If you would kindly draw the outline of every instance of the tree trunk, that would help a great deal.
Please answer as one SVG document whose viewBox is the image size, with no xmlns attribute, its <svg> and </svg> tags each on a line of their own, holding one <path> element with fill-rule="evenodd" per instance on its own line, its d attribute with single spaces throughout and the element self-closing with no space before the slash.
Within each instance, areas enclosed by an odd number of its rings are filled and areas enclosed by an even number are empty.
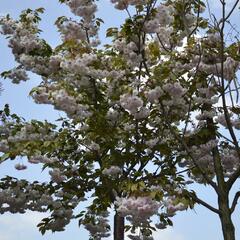
<svg viewBox="0 0 240 240">
<path fill-rule="evenodd" d="M 124 240 L 124 217 L 119 216 L 116 212 L 114 218 L 114 240 Z"/>
<path fill-rule="evenodd" d="M 228 198 L 227 197 L 225 198 L 219 199 L 219 210 L 221 211 L 220 215 L 220 219 L 223 233 L 224 240 L 235 240 L 235 228 L 231 218 L 231 212 L 229 206 Z"/>
</svg>

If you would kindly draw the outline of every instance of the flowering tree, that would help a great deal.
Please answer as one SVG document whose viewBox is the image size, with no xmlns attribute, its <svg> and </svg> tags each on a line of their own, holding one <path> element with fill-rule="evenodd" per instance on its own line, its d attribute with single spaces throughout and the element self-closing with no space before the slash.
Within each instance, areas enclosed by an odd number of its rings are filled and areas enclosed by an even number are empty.
<svg viewBox="0 0 240 240">
<path fill-rule="evenodd" d="M 45 9 L 25 10 L 16 21 L 9 16 L 1 18 L 2 33 L 8 37 L 10 47 L 18 64 L 16 68 L 2 73 L 2 77 L 10 79 L 15 83 L 28 80 L 27 70 L 42 76 L 42 83 L 29 93 L 37 104 L 52 104 L 55 109 L 65 112 L 67 117 L 59 119 L 61 126 L 34 120 L 27 122 L 10 111 L 7 104 L 1 113 L 0 139 L 1 162 L 21 156 L 27 157 L 29 164 L 40 164 L 44 169 L 48 169 L 52 180 L 47 183 L 31 182 L 7 176 L 0 181 L 0 212 L 24 213 L 28 209 L 34 211 L 51 211 L 51 216 L 42 220 L 38 227 L 43 234 L 46 230 L 62 231 L 72 218 L 78 219 L 90 233 L 92 239 L 99 239 L 109 236 L 108 211 L 113 207 L 116 213 L 114 217 L 114 240 L 124 240 L 124 230 L 131 230 L 130 239 L 152 239 L 151 234 L 155 228 L 161 229 L 172 223 L 170 219 L 178 210 L 183 210 L 197 203 L 201 204 L 218 215 L 221 221 L 224 240 L 235 240 L 235 234 L 231 216 L 235 209 L 240 193 L 236 193 L 233 202 L 229 203 L 229 193 L 240 174 L 240 152 L 237 134 L 240 127 L 238 100 L 239 88 L 236 74 L 239 68 L 239 45 L 237 28 L 232 25 L 230 19 L 239 1 L 236 1 L 227 12 L 225 0 L 221 0 L 222 14 L 219 19 L 212 15 L 207 20 L 205 9 L 209 2 L 198 0 L 111 0 L 116 8 L 127 12 L 129 16 L 119 29 L 115 28 L 108 29 L 106 35 L 112 39 L 112 44 L 101 46 L 98 37 L 98 32 L 103 20 L 96 17 L 97 5 L 95 1 L 85 0 L 59 0 L 68 5 L 77 18 L 59 17 L 56 23 L 62 38 L 62 44 L 53 49 L 47 42 L 40 38 L 38 24 L 40 20 L 39 14 Z M 214 207 L 198 197 L 188 186 L 193 182 L 202 183 L 214 189 L 218 199 L 218 207 Z M 73 211 L 79 203 L 88 200 L 90 206 L 76 215 Z M 16 163 L 15 167 L 19 170 L 26 170 L 27 164 Z M 154 215 L 158 216 L 158 220 L 152 224 Z M 126 225 L 124 221 L 125 216 L 130 224 Z"/>
</svg>

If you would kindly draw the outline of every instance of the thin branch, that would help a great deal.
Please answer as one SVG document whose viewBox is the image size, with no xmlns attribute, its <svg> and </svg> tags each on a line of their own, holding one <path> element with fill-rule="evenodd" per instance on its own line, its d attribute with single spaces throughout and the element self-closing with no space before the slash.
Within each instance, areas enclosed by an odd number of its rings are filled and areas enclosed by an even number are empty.
<svg viewBox="0 0 240 240">
<path fill-rule="evenodd" d="M 158 33 L 156 34 L 160 44 L 165 51 L 169 53 L 172 51 L 166 47 L 162 41 Z"/>
<path fill-rule="evenodd" d="M 218 188 L 215 182 L 214 182 L 210 179 L 206 173 L 199 165 L 196 160 L 192 155 L 190 150 L 184 140 L 180 139 L 179 138 L 177 135 L 175 135 L 181 143 L 185 149 L 192 160 L 194 164 L 199 170 L 201 173 L 203 177 L 207 182 L 207 183 L 211 185 L 218 194 Z"/>
<path fill-rule="evenodd" d="M 227 141 L 233 144 L 233 141 L 225 136 L 219 132 L 218 131 L 218 135 Z"/>
<path fill-rule="evenodd" d="M 203 206 L 207 208 L 211 211 L 217 214 L 220 214 L 220 210 L 217 209 L 207 203 L 199 198 L 194 194 L 195 195 L 191 195 L 191 196 L 197 203 L 202 205 Z"/>
<path fill-rule="evenodd" d="M 183 133 L 183 139 L 185 135 L 185 134 L 187 130 L 188 125 L 190 118 L 191 110 L 190 112 L 191 108 L 191 105 L 192 101 L 190 100 L 188 107 L 188 113 L 187 118 L 185 122 L 185 125 Z M 197 75 L 199 68 L 199 66 L 201 62 L 202 57 L 201 50 L 200 46 L 198 44 L 199 53 L 199 57 L 198 62 L 196 68 L 196 70 L 193 77 L 191 78 L 195 79 Z"/>
<path fill-rule="evenodd" d="M 230 17 L 237 6 L 240 0 L 237 0 L 233 6 L 231 10 L 228 14 L 224 19 L 224 20 L 222 19 L 220 20 L 227 21 L 229 17 Z"/>
<path fill-rule="evenodd" d="M 92 84 L 93 90 L 93 96 L 94 106 L 97 111 L 98 109 L 98 99 L 97 101 L 98 93 L 96 83 L 96 79 L 95 79 L 91 77 L 90 76 L 90 80 Z"/>
<path fill-rule="evenodd" d="M 198 168 L 201 174 L 208 184 L 211 185 L 216 192 L 217 194 L 219 191 L 218 187 L 215 182 L 211 180 L 207 174 L 204 169 L 202 169 L 200 165 L 199 165 L 197 161 L 192 154 L 191 151 L 185 141 L 177 134 L 176 133 L 172 128 L 172 127 L 167 118 L 165 118 L 166 122 L 169 126 L 171 131 L 175 137 L 180 143 L 182 145 L 186 151 L 188 155 L 192 160 L 194 165 Z M 166 114 L 164 112 L 164 106 L 162 106 L 163 111 L 163 115 L 166 116 Z"/>
<path fill-rule="evenodd" d="M 193 167 L 190 167 L 181 171 L 177 172 L 176 175 L 184 173 L 189 171 L 197 167 L 195 166 L 191 166 Z"/>
<path fill-rule="evenodd" d="M 132 17 L 128 9 L 127 3 L 126 5 L 124 2 L 125 9 L 130 19 L 132 19 Z"/>
<path fill-rule="evenodd" d="M 240 196 L 240 191 L 236 192 L 236 193 L 233 200 L 231 207 L 231 213 L 233 213 L 236 207 L 238 200 Z"/>
<path fill-rule="evenodd" d="M 237 86 L 238 82 L 239 81 L 235 81 L 238 79 L 234 79 L 233 83 L 234 81 L 234 83 L 236 94 L 236 103 L 238 103 L 239 97 L 239 90 L 240 88 Z"/>
<path fill-rule="evenodd" d="M 229 132 L 234 144 L 239 160 L 240 158 L 240 151 L 239 144 L 232 126 L 229 113 L 227 107 L 225 93 L 225 89 L 224 70 L 224 36 L 225 18 L 226 20 L 225 13 L 225 1 L 223 1 L 223 11 L 222 15 L 223 15 L 222 19 L 223 19 L 222 25 L 220 30 L 221 42 L 221 73 L 222 101 L 225 118 Z M 227 183 L 227 190 L 229 191 L 234 183 L 236 181 L 240 174 L 240 166 L 232 175 L 228 180 Z"/>
<path fill-rule="evenodd" d="M 213 20 L 216 20 L 212 18 L 215 16 L 211 13 L 211 10 L 210 5 L 208 0 L 206 1 L 207 5 L 207 6 L 209 17 L 213 24 L 214 26 L 215 21 Z"/>
<path fill-rule="evenodd" d="M 231 86 L 229 83 L 229 94 L 231 102 L 232 107 L 234 107 L 234 100 L 233 99 Z"/>
<path fill-rule="evenodd" d="M 193 30 L 189 33 L 188 38 L 192 36 L 191 35 L 195 33 L 195 32 L 198 28 L 199 24 L 200 10 L 200 1 L 198 1 L 199 6 L 198 4 L 197 20 L 196 25 Z"/>
<path fill-rule="evenodd" d="M 227 188 L 230 189 L 231 189 L 232 186 L 240 175 L 240 167 L 238 167 L 238 168 L 229 178 L 227 182 Z"/>
</svg>

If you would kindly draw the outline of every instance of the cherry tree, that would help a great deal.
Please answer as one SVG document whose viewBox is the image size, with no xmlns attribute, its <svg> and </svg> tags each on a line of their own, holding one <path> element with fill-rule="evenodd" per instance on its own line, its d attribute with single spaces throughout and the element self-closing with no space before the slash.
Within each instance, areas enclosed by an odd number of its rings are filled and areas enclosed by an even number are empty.
<svg viewBox="0 0 240 240">
<path fill-rule="evenodd" d="M 238 28 L 231 23 L 231 17 L 238 4 L 239 0 L 228 6 L 225 0 L 220 0 L 222 13 L 219 19 L 211 13 L 208 1 L 194 0 L 111 0 L 116 9 L 127 12 L 128 16 L 120 28 L 109 28 L 106 33 L 112 43 L 102 46 L 97 35 L 104 21 L 97 17 L 97 2 L 88 0 L 59 0 L 64 4 L 68 5 L 75 18 L 59 17 L 56 22 L 63 43 L 53 49 L 40 35 L 38 25 L 43 8 L 34 10 L 26 9 L 16 21 L 8 15 L 1 18 L 2 33 L 9 39 L 9 45 L 18 65 L 13 69 L 2 73 L 2 77 L 9 79 L 16 84 L 29 80 L 26 72 L 30 71 L 42 77 L 42 83 L 31 90 L 30 95 L 37 104 L 51 104 L 56 109 L 65 113 L 66 117 L 59 119 L 60 125 L 34 120 L 29 122 L 10 112 L 8 104 L 1 112 L 0 139 L 1 162 L 26 157 L 26 164 L 16 162 L 15 169 L 25 171 L 30 164 L 38 164 L 49 171 L 51 179 L 48 183 L 32 182 L 7 176 L 0 181 L 0 192 L 1 212 L 23 213 L 27 210 L 52 213 L 49 217 L 42 220 L 38 226 L 43 235 L 46 230 L 63 231 L 66 225 L 74 218 L 90 232 L 91 239 L 100 239 L 110 236 L 110 226 L 108 222 L 109 211 L 114 209 L 114 240 L 124 240 L 124 231 L 132 231 L 127 235 L 132 240 L 152 240 L 152 231 L 165 228 L 172 223 L 171 219 L 176 212 L 191 208 L 197 203 L 202 205 L 218 215 L 221 222 L 224 240 L 235 240 L 234 225 L 231 218 L 240 195 L 237 191 L 234 198 L 230 203 L 229 193 L 240 174 L 240 152 L 238 140 L 238 132 L 240 125 L 238 101 L 239 95 L 237 73 L 239 66 L 239 51 Z M 193 182 L 204 184 L 214 189 L 218 200 L 217 207 L 211 205 L 199 197 L 190 187 Z M 77 213 L 73 210 L 85 200 L 90 204 L 85 210 Z"/>
</svg>

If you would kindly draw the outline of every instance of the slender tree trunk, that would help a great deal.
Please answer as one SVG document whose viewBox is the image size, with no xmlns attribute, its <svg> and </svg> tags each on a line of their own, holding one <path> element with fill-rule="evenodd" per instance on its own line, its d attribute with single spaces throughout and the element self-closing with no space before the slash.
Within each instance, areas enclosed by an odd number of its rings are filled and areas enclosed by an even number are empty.
<svg viewBox="0 0 240 240">
<path fill-rule="evenodd" d="M 224 197 L 219 197 L 219 210 L 221 211 L 220 215 L 220 219 L 223 233 L 224 240 L 235 240 L 235 228 L 231 218 L 231 210 L 230 212 L 228 197 L 226 196 Z"/>
<path fill-rule="evenodd" d="M 116 212 L 114 218 L 114 240 L 124 240 L 124 217 L 119 216 Z"/>
</svg>

